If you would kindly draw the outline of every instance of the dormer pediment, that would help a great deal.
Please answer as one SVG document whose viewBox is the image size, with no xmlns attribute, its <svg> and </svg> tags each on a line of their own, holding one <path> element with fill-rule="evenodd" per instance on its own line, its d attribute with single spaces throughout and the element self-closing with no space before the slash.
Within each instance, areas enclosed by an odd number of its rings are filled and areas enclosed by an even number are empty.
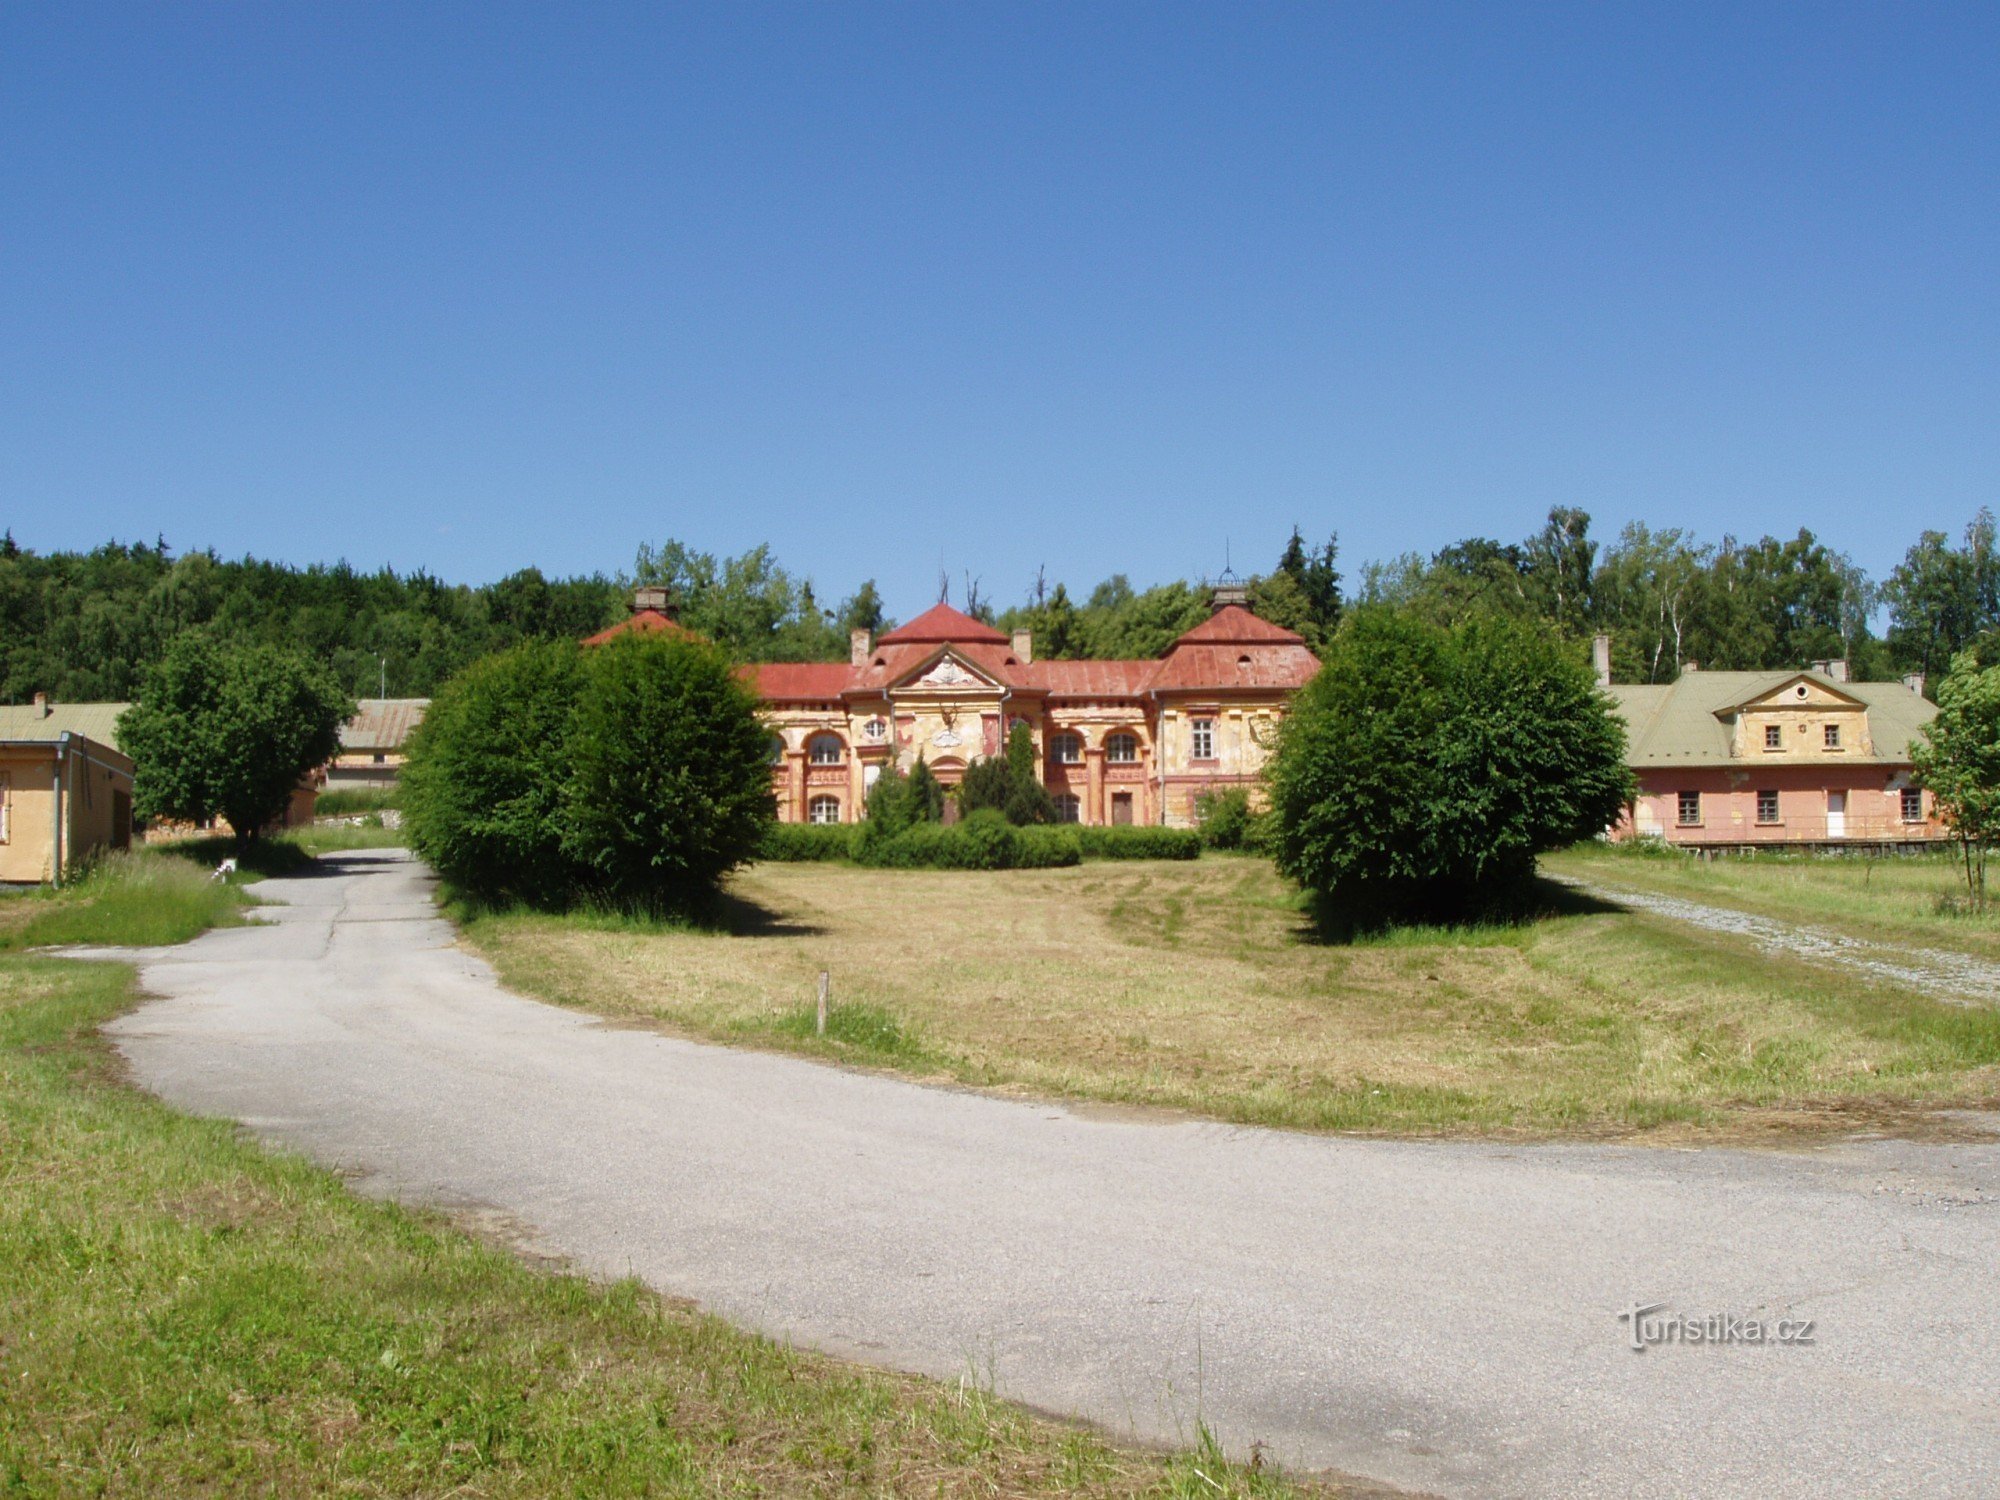
<svg viewBox="0 0 2000 1500">
<path fill-rule="evenodd" d="M 1726 720 L 1742 714 L 1800 709 L 1822 711 L 1865 710 L 1866 705 L 1860 700 L 1838 689 L 1834 684 L 1810 672 L 1800 672 L 1743 702 L 1717 710 L 1716 717 Z"/>
<path fill-rule="evenodd" d="M 919 663 L 890 685 L 899 689 L 999 691 L 1003 685 L 990 675 L 946 647 L 934 653 Z"/>
</svg>

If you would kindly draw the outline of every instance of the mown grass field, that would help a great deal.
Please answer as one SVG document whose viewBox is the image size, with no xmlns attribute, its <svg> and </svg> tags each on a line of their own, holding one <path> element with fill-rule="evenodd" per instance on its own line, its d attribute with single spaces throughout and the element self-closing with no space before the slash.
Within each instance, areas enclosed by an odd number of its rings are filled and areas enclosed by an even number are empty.
<svg viewBox="0 0 2000 1500">
<path fill-rule="evenodd" d="M 1543 864 L 1552 873 L 1591 883 L 1668 895 L 1836 929 L 1871 941 L 1952 950 L 2000 959 L 2000 865 L 1993 870 L 1992 903 L 1983 913 L 1969 910 L 1962 864 L 1947 850 L 1883 856 L 1769 853 L 1702 858 L 1671 851 L 1647 851 L 1584 845 L 1548 858 Z"/>
<path fill-rule="evenodd" d="M 1631 912 L 1580 910 L 1521 927 L 1415 931 L 1344 946 L 1317 943 L 1296 893 L 1261 859 L 1211 857 L 1192 864 L 1089 864 L 1072 870 L 986 873 L 871 871 L 832 865 L 758 865 L 735 881 L 735 932 L 661 928 L 580 916 L 476 916 L 467 931 L 512 986 L 555 1001 L 718 1039 L 778 1047 L 996 1089 L 1186 1109 L 1234 1121 L 1324 1130 L 1545 1136 L 1647 1134 L 1723 1139 L 1873 1127 L 1932 1129 L 1934 1108 L 2000 1096 L 2000 1014 L 1944 1005 L 1845 973 L 1766 958 L 1747 944 Z M 814 990 L 819 970 L 830 972 L 834 1005 L 828 1037 L 815 1035 Z"/>
<path fill-rule="evenodd" d="M 252 1146 L 227 1124 L 181 1117 L 129 1087 L 95 1028 L 135 1001 L 129 967 L 0 953 L 0 1495 L 470 1495 L 1282 1497 L 1302 1493 L 1276 1476 L 1229 1465 L 1210 1449 L 1168 1456 L 1119 1450 L 1088 1431 L 1025 1414 L 970 1384 L 953 1387 L 859 1369 L 776 1345 L 629 1284 L 606 1286 L 530 1268 L 435 1218 L 353 1198 L 334 1175 Z M 187 934 L 235 909 L 240 897 L 184 860 L 148 852 L 57 898 L 8 898 L 9 937 L 129 943 Z"/>
</svg>

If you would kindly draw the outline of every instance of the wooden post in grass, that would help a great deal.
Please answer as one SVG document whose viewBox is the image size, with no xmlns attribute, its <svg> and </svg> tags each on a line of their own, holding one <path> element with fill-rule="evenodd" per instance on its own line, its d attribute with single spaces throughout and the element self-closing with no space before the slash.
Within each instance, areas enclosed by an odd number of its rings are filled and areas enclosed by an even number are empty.
<svg viewBox="0 0 2000 1500">
<path fill-rule="evenodd" d="M 817 1021 L 816 1030 L 818 1035 L 824 1036 L 826 1032 L 830 979 L 829 972 L 824 970 L 819 973 L 817 991 Z"/>
</svg>

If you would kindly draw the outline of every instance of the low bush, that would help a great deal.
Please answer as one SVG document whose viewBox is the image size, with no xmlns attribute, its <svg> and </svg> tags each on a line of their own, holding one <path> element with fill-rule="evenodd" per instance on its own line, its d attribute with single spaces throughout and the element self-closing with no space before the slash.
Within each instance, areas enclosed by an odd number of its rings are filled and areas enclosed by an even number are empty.
<svg viewBox="0 0 2000 1500">
<path fill-rule="evenodd" d="M 866 823 L 859 826 L 773 823 L 766 831 L 758 856 L 763 860 L 777 862 L 819 862 L 845 860 L 853 856 L 853 845 L 871 825 Z"/>
<path fill-rule="evenodd" d="M 1249 837 L 1252 818 L 1247 789 L 1239 786 L 1204 791 L 1197 796 L 1195 806 L 1198 829 L 1205 847 L 1224 850 L 1238 850 L 1244 848 Z"/>
<path fill-rule="evenodd" d="M 1193 860 L 1201 856 L 1202 836 L 1198 830 L 1147 826 L 1106 826 L 1102 827 L 1076 827 L 1070 830 L 1078 836 L 1082 857 L 1086 859 L 1140 859 Z"/>
<path fill-rule="evenodd" d="M 1083 860 L 1083 848 L 1075 828 L 1058 825 L 1037 825 L 1017 828 L 1015 832 L 1017 844 L 1016 868 L 1058 868 L 1075 866 Z"/>
</svg>

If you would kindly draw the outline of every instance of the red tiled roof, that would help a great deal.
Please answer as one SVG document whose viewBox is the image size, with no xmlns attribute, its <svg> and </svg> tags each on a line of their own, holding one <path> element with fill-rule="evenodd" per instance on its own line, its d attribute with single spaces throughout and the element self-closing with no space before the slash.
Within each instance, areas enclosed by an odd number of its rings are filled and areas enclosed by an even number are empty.
<svg viewBox="0 0 2000 1500">
<path fill-rule="evenodd" d="M 822 701 L 836 699 L 851 685 L 857 669 L 844 662 L 829 663 L 767 663 L 751 665 L 738 669 L 763 700 L 770 701 Z"/>
<path fill-rule="evenodd" d="M 1319 659 L 1302 644 L 1268 644 L 1240 642 L 1224 644 L 1176 644 L 1158 664 L 1146 687 L 1155 690 L 1292 690 L 1303 686 L 1320 669 Z"/>
<path fill-rule="evenodd" d="M 1303 645 L 1303 637 L 1261 618 L 1244 606 L 1229 603 L 1217 610 L 1206 620 L 1177 637 L 1176 645 L 1255 643 L 1266 643 Z"/>
<path fill-rule="evenodd" d="M 1008 635 L 941 602 L 909 622 L 883 635 L 878 644 L 943 643 L 988 643 L 1005 645 L 1009 643 Z"/>
<path fill-rule="evenodd" d="M 1296 634 L 1262 620 L 1241 606 L 1227 606 L 1177 639 L 1157 660 L 1057 660 L 1023 663 L 1013 654 L 1010 637 L 948 606 L 941 604 L 880 639 L 864 663 L 771 663 L 740 667 L 739 674 L 768 702 L 830 701 L 846 694 L 877 694 L 919 674 L 948 649 L 973 669 L 1010 689 L 1068 699 L 1135 700 L 1152 691 L 1289 691 L 1305 685 L 1321 663 Z M 592 640 L 604 640 L 624 629 L 681 628 L 650 610 Z"/>
<path fill-rule="evenodd" d="M 583 640 L 585 647 L 601 645 L 627 633 L 675 633 L 689 635 L 694 634 L 661 611 L 646 609 L 633 612 L 629 617 Z"/>
<path fill-rule="evenodd" d="M 1039 688 L 1056 697 L 1100 699 L 1136 698 L 1146 690 L 1149 678 L 1159 664 L 1151 660 L 1047 660 L 1033 663 L 1018 669 L 1019 685 L 1025 688 Z"/>
</svg>

